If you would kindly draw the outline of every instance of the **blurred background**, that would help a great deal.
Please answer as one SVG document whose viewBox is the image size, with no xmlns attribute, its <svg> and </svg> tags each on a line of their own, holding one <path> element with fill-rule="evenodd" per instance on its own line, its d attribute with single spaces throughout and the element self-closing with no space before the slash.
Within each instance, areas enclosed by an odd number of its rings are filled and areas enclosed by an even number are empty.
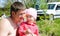
<svg viewBox="0 0 60 36">
<path fill-rule="evenodd" d="M 56 16 L 52 12 L 51 14 L 47 14 L 46 12 L 47 12 L 47 10 L 50 10 L 48 9 L 48 3 L 52 3 L 53 4 L 52 2 L 55 2 L 56 5 L 57 2 L 60 2 L 60 0 L 0 0 L 0 21 L 3 16 L 5 19 L 6 17 L 10 16 L 10 5 L 16 1 L 22 2 L 26 7 L 32 7 L 32 8 L 35 8 L 37 10 L 37 14 L 38 16 L 37 16 L 37 24 L 39 29 L 39 32 L 41 36 L 60 36 L 60 17 L 59 18 L 58 17 L 55 18 L 54 16 Z M 51 10 L 54 10 L 53 12 L 57 10 L 51 9 Z M 60 5 L 59 6 L 58 8 L 60 8 Z M 49 7 L 50 9 L 51 7 Z M 60 15 L 60 12 L 59 15 Z M 41 14 L 41 13 L 43 13 Z M 59 3 L 60 4 L 60 3 Z M 53 7 L 52 8 L 53 8 Z M 59 10 L 60 11 L 60 10 Z"/>
</svg>

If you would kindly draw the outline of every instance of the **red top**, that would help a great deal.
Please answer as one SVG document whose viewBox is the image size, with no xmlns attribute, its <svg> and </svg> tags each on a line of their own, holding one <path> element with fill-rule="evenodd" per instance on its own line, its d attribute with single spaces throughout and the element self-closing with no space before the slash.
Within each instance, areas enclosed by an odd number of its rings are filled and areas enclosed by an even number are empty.
<svg viewBox="0 0 60 36">
<path fill-rule="evenodd" d="M 37 28 L 36 24 L 27 24 L 26 22 L 22 22 L 24 23 L 20 24 L 19 28 L 17 30 L 17 36 L 26 36 L 25 31 L 28 29 L 30 29 L 32 33 L 36 35 L 37 36 L 38 36 L 39 32 L 38 31 L 38 26 Z"/>
</svg>

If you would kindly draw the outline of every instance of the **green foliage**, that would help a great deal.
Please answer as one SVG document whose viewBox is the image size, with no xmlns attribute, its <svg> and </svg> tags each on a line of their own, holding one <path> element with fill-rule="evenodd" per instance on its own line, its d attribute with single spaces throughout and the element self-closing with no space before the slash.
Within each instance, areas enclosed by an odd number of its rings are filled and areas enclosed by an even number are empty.
<svg viewBox="0 0 60 36">
<path fill-rule="evenodd" d="M 39 9 L 47 9 L 48 7 L 47 8 L 47 3 L 41 3 L 39 7 L 41 8 Z"/>
<path fill-rule="evenodd" d="M 3 13 L 2 10 L 1 12 L 0 10 L 0 17 Z"/>
<path fill-rule="evenodd" d="M 37 1 L 35 0 L 27 0 L 29 1 L 26 0 L 25 3 L 26 8 L 27 7 L 31 7 L 35 8 Z M 39 8 L 40 9 L 47 9 L 47 5 L 46 0 L 39 0 L 39 5 L 40 3 Z"/>
<path fill-rule="evenodd" d="M 39 21 L 37 21 L 37 24 L 39 28 L 40 34 L 43 36 L 53 36 L 51 35 L 56 36 L 60 36 L 60 19 L 56 19 L 52 21 L 48 20 L 43 20 L 43 19 Z M 4 12 L 8 17 L 10 14 L 10 8 L 9 10 L 11 3 L 12 2 L 8 2 L 5 8 L 7 9 L 2 10 L 1 8 L 0 11 L 0 17 Z M 31 1 L 33 0 L 26 1 L 28 0 L 26 0 L 25 3 L 26 7 L 33 7 L 34 8 L 36 4 L 36 0 Z M 47 5 L 46 0 L 41 0 L 40 3 L 39 8 L 42 9 L 47 9 Z M 57 0 L 59 1 L 60 1 L 60 0 Z M 45 12 L 46 12 L 46 11 L 45 10 Z"/>
<path fill-rule="evenodd" d="M 28 0 L 27 2 L 27 0 L 24 2 L 26 7 L 29 8 L 30 7 L 34 8 L 36 4 L 36 0 Z"/>
<path fill-rule="evenodd" d="M 4 10 L 6 11 L 0 11 L 0 16 L 5 13 L 6 16 L 10 16 L 10 14 L 9 10 Z"/>
<path fill-rule="evenodd" d="M 40 0 L 40 3 L 39 8 L 42 9 L 47 9 L 47 5 L 46 0 Z"/>
<path fill-rule="evenodd" d="M 0 8 L 0 16 L 5 13 L 7 17 L 8 16 L 10 15 L 10 7 L 12 3 L 8 0 L 8 2 L 7 2 L 5 7 L 4 8 Z"/>
<path fill-rule="evenodd" d="M 52 21 L 50 20 L 43 20 L 37 21 L 37 24 L 39 28 L 39 31 L 42 33 L 39 33 L 43 36 L 44 35 L 49 36 L 53 36 L 51 35 L 56 36 L 60 36 L 60 19 L 56 19 Z"/>
</svg>

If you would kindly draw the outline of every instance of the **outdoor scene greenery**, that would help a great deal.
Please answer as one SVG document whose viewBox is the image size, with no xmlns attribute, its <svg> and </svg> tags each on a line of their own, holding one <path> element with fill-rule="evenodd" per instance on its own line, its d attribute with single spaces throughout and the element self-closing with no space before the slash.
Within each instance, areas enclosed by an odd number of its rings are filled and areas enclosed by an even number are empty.
<svg viewBox="0 0 60 36">
<path fill-rule="evenodd" d="M 54 20 L 47 20 L 47 19 L 44 20 L 42 19 L 37 21 L 37 24 L 39 29 L 39 32 L 41 36 L 60 36 L 60 19 L 59 18 L 58 19 L 54 19 Z M 0 8 L 0 16 L 4 13 L 6 14 L 6 16 L 9 16 L 10 15 L 10 5 L 13 4 L 10 1 L 8 1 L 8 4 L 4 8 Z M 26 1 L 24 1 L 26 7 L 32 7 L 35 8 L 35 5 L 36 5 L 36 0 L 33 0 L 33 1 L 31 0 L 28 1 L 26 0 Z M 39 9 L 43 9 L 44 10 L 46 9 L 47 10 L 47 3 L 46 3 L 46 0 L 40 0 L 40 3 L 39 3 L 40 5 L 39 5 Z M 56 0 L 56 1 L 60 1 L 60 0 Z M 51 0 L 50 0 L 51 1 Z M 41 3 L 41 4 L 40 3 Z"/>
</svg>

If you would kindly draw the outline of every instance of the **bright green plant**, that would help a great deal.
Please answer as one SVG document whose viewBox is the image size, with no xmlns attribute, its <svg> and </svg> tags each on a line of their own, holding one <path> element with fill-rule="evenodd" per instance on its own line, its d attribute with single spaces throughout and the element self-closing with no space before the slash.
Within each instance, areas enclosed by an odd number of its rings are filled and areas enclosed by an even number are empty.
<svg viewBox="0 0 60 36">
<path fill-rule="evenodd" d="M 60 28 L 59 30 L 60 26 L 60 19 L 56 19 L 52 21 L 48 20 L 43 20 L 37 21 L 37 24 L 39 28 L 40 34 L 42 34 L 42 36 L 44 35 L 49 36 L 60 36 Z"/>
</svg>

